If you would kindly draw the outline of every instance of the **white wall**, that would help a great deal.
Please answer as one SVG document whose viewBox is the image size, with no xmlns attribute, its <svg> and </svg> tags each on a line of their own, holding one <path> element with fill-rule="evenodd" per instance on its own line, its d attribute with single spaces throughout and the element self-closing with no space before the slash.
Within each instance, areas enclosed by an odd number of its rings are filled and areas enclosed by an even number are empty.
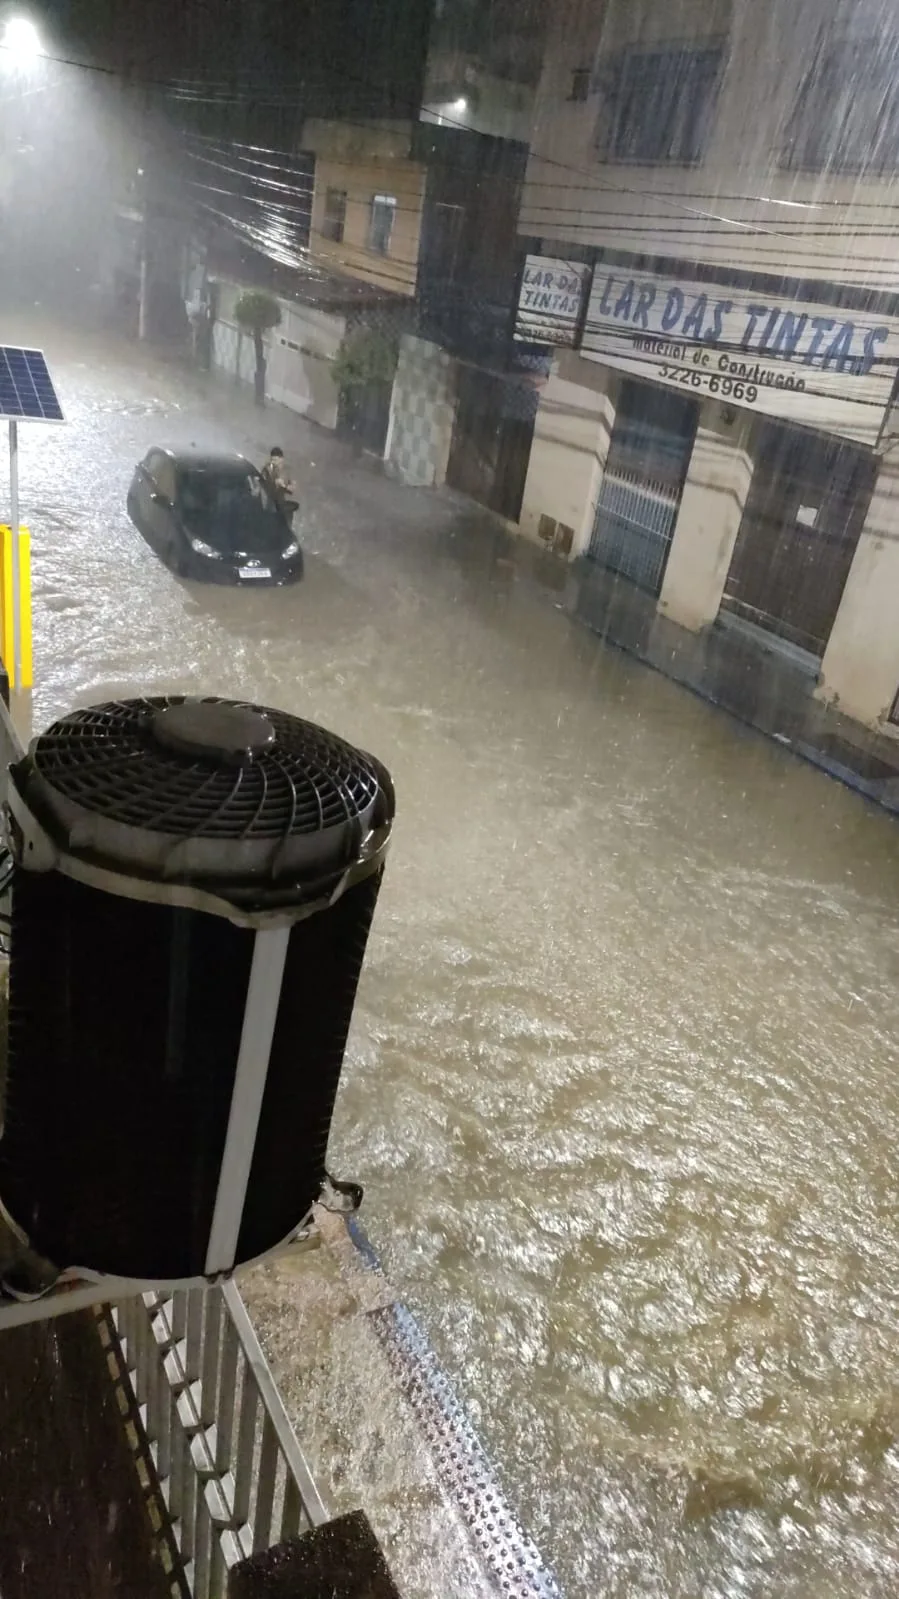
<svg viewBox="0 0 899 1599">
<path fill-rule="evenodd" d="M 875 728 L 887 718 L 899 685 L 899 459 L 887 460 L 882 465 L 822 665 L 818 691 L 821 697 L 836 704 L 843 713 Z"/>
<path fill-rule="evenodd" d="M 333 363 L 345 331 L 345 316 L 320 311 L 304 306 L 285 306 L 282 324 L 271 336 L 268 361 L 267 388 L 271 398 L 330 428 L 336 428 L 339 396 L 331 375 Z"/>
<path fill-rule="evenodd" d="M 895 290 L 899 281 L 899 193 L 894 174 L 837 175 L 792 171 L 782 164 L 787 126 L 821 37 L 872 36 L 882 50 L 889 30 L 899 33 L 899 15 L 870 0 L 743 0 L 558 0 L 553 15 L 531 138 L 531 151 L 518 231 L 542 238 L 547 255 L 562 241 L 780 276 L 785 274 Z M 725 35 L 729 40 L 728 57 L 704 159 L 696 168 L 665 164 L 646 166 L 599 158 L 595 135 L 610 107 L 598 77 L 586 103 L 569 100 L 573 70 L 597 66 L 627 44 L 700 40 Z"/>
<path fill-rule="evenodd" d="M 614 422 L 617 381 L 615 374 L 566 351 L 554 358 L 552 373 L 540 397 L 520 519 L 523 533 L 537 539 L 540 517 L 544 514 L 574 529 L 572 558 L 582 553 L 589 543 L 602 474 Z"/>
<path fill-rule="evenodd" d="M 411 161 L 337 160 L 331 157 L 316 156 L 310 240 L 312 259 L 375 286 L 403 295 L 413 295 L 416 288 L 426 173 L 424 166 Z M 377 193 L 394 197 L 396 204 L 389 246 L 385 255 L 370 249 L 369 240 L 372 200 Z M 341 191 L 347 196 L 343 238 L 338 242 L 330 239 L 323 233 L 329 188 Z"/>
<path fill-rule="evenodd" d="M 445 481 L 455 415 L 455 361 L 446 351 L 429 341 L 406 333 L 401 337 L 397 367 L 393 387 L 385 452 L 391 474 L 407 485 L 437 487 Z"/>
<path fill-rule="evenodd" d="M 234 377 L 238 382 L 253 384 L 255 362 L 252 339 L 242 333 L 233 322 L 219 318 L 214 325 L 212 358 L 214 367 Z"/>
<path fill-rule="evenodd" d="M 337 422 L 338 392 L 331 376 L 332 365 L 345 330 L 346 317 L 290 302 L 280 301 L 283 322 L 264 339 L 267 366 L 266 391 L 269 398 L 324 426 L 335 428 Z M 221 281 L 218 318 L 214 327 L 213 365 L 241 382 L 253 384 L 255 361 L 252 338 L 241 333 L 234 320 L 234 307 L 243 290 L 239 285 Z"/>
<path fill-rule="evenodd" d="M 694 632 L 714 621 L 719 610 L 734 547 L 751 482 L 753 465 L 749 447 L 751 419 L 743 413 L 728 412 L 714 400 L 703 403 L 659 601 L 660 613 Z"/>
</svg>

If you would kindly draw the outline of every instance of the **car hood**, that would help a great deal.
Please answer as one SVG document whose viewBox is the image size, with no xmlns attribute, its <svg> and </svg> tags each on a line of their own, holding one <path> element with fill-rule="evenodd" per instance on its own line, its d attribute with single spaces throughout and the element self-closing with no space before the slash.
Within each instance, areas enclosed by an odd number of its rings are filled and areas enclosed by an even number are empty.
<svg viewBox="0 0 899 1599">
<path fill-rule="evenodd" d="M 284 526 L 254 528 L 245 526 L 233 527 L 213 526 L 185 520 L 183 528 L 189 537 L 197 538 L 210 545 L 224 560 L 245 564 L 271 564 L 281 560 L 293 536 L 291 530 Z"/>
</svg>

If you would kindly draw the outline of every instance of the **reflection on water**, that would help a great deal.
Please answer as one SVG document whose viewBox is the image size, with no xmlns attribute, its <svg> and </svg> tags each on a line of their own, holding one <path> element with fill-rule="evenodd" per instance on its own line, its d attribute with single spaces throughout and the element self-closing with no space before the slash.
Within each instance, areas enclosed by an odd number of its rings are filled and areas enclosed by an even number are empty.
<svg viewBox="0 0 899 1599">
<path fill-rule="evenodd" d="M 61 346 L 55 364 L 72 426 L 23 445 L 23 496 L 34 528 L 38 720 L 109 692 L 179 688 L 243 694 L 322 720 L 374 750 L 394 769 L 401 810 L 340 1102 L 333 1163 L 367 1183 L 366 1223 L 399 1290 L 421 1314 L 533 1531 L 572 1596 L 877 1595 L 899 1591 L 897 1353 L 899 1081 L 897 1038 L 896 822 L 570 624 L 549 595 L 532 593 L 478 519 L 420 491 L 399 492 L 310 433 L 300 472 L 309 577 L 299 589 L 261 594 L 183 587 L 159 567 L 123 517 L 124 490 L 133 461 L 158 440 L 265 448 L 228 418 L 227 392 L 202 405 L 177 374 L 127 375 L 112 355 L 92 365 Z"/>
</svg>

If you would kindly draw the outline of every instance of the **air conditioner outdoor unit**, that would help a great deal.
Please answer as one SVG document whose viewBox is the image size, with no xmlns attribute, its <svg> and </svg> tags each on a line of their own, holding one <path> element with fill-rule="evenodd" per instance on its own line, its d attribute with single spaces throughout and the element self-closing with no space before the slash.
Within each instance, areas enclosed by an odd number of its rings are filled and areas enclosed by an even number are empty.
<svg viewBox="0 0 899 1599">
<path fill-rule="evenodd" d="M 303 1225 L 325 1182 L 326 1148 L 353 1004 L 394 814 L 393 786 L 381 763 L 319 727 L 280 712 L 223 700 L 171 697 L 125 701 L 73 712 L 41 734 L 11 773 L 8 819 L 15 862 L 11 937 L 9 1066 L 0 1159 L 0 1206 L 24 1244 L 59 1269 L 155 1284 L 214 1279 L 278 1248 Z"/>
</svg>

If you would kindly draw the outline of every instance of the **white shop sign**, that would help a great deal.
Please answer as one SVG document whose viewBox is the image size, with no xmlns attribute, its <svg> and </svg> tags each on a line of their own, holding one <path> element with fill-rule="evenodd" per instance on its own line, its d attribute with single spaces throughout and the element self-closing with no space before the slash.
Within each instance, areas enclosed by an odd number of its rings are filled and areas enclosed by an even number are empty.
<svg viewBox="0 0 899 1599">
<path fill-rule="evenodd" d="M 542 256 L 528 255 L 525 262 L 520 291 L 514 338 L 529 342 L 573 346 L 590 268 L 585 265 Z"/>
<path fill-rule="evenodd" d="M 899 320 L 816 303 L 777 300 L 761 291 L 737 289 L 643 274 L 630 277 L 624 270 L 596 267 L 581 348 L 582 355 L 647 380 L 665 384 L 701 399 L 710 397 L 874 446 L 880 434 L 899 362 Z"/>
</svg>

